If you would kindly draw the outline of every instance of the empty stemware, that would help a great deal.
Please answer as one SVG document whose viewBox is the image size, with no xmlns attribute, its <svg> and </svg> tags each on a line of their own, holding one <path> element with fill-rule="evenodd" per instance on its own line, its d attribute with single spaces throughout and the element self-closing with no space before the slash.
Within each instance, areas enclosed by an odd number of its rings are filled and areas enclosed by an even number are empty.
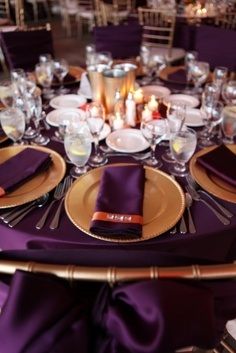
<svg viewBox="0 0 236 353">
<path fill-rule="evenodd" d="M 219 66 L 215 67 L 213 74 L 213 83 L 217 86 L 218 90 L 218 98 L 219 98 L 221 93 L 222 87 L 225 82 L 227 78 L 228 73 L 228 69 L 226 67 L 222 67 Z"/>
<path fill-rule="evenodd" d="M 151 155 L 149 159 L 145 160 L 145 164 L 156 168 L 160 168 L 163 164 L 161 161 L 156 158 L 155 153 L 156 147 L 159 142 L 166 136 L 168 130 L 167 123 L 166 119 L 156 119 L 158 120 L 153 120 L 146 122 L 145 121 L 141 122 L 141 131 L 146 140 L 149 142 L 151 150 Z"/>
<path fill-rule="evenodd" d="M 192 80 L 191 70 L 190 67 L 192 62 L 197 60 L 198 54 L 196 51 L 190 51 L 185 54 L 185 67 L 187 75 L 186 74 L 187 82 L 186 87 L 184 91 L 187 95 L 187 93 L 192 93 L 192 91 L 189 87 Z"/>
<path fill-rule="evenodd" d="M 209 63 L 200 61 L 198 61 L 195 60 L 190 63 L 190 69 L 191 77 L 194 83 L 195 88 L 194 90 L 197 95 L 200 91 L 200 86 L 204 83 L 205 83 L 208 77 L 210 70 Z"/>
<path fill-rule="evenodd" d="M 229 81 L 229 82 L 224 84 L 222 90 L 222 94 L 223 98 L 225 101 L 227 105 L 234 104 L 236 104 L 236 81 Z"/>
<path fill-rule="evenodd" d="M 69 70 L 69 66 L 66 60 L 64 59 L 60 59 L 58 60 L 54 60 L 53 63 L 53 70 L 54 74 L 57 78 L 59 80 L 60 86 L 58 94 L 64 94 L 68 93 L 68 89 L 65 89 L 63 86 L 63 82 L 66 75 L 68 74 Z"/>
<path fill-rule="evenodd" d="M 38 144 L 39 145 L 46 145 L 49 143 L 50 139 L 47 137 L 43 136 L 40 132 L 40 121 L 42 118 L 42 101 L 41 96 L 37 95 L 35 96 L 34 97 L 34 101 L 33 114 L 34 122 L 36 130 L 37 135 L 34 139 L 34 142 Z"/>
<path fill-rule="evenodd" d="M 103 128 L 105 121 L 105 113 L 104 108 L 100 103 L 94 102 L 89 104 L 88 104 L 86 112 L 86 120 L 94 142 L 94 155 L 90 158 L 89 163 L 92 167 L 96 167 L 101 166 L 107 163 L 108 161 L 106 157 L 99 151 L 99 136 Z"/>
<path fill-rule="evenodd" d="M 43 62 L 45 63 L 38 64 L 36 65 L 35 70 L 35 74 L 38 82 L 43 88 L 43 94 L 46 99 L 51 99 L 53 96 L 53 92 L 50 88 L 52 83 L 53 77 L 53 71 L 52 64 L 49 62 Z"/>
</svg>

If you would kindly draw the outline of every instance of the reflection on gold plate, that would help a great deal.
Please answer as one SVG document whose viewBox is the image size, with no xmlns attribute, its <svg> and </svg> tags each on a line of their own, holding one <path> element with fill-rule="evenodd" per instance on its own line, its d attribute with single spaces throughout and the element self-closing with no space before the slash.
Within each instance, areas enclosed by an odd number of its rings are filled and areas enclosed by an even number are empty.
<svg viewBox="0 0 236 353">
<path fill-rule="evenodd" d="M 50 154 L 52 159 L 52 163 L 49 169 L 37 175 L 19 187 L 15 190 L 1 197 L 0 198 L 0 208 L 6 208 L 21 205 L 34 200 L 56 187 L 63 177 L 66 170 L 66 166 L 64 161 L 62 157 L 56 152 L 48 148 L 36 146 L 13 146 L 1 149 L 0 150 L 0 164 L 12 157 L 26 148 L 30 148 L 40 150 Z M 14 170 L 11 172 L 14 173 Z"/>
<path fill-rule="evenodd" d="M 192 158 L 190 162 L 190 170 L 191 174 L 196 181 L 203 189 L 217 197 L 229 202 L 236 203 L 236 187 L 229 184 L 218 177 L 209 172 L 202 166 L 197 163 L 197 158 L 209 152 L 217 146 L 212 146 L 203 149 L 195 154 Z M 236 154 L 236 145 L 226 145 L 230 150 Z"/>
<path fill-rule="evenodd" d="M 153 238 L 165 232 L 174 226 L 183 214 L 185 206 L 185 200 L 183 192 L 178 183 L 165 173 L 148 167 L 144 167 L 146 175 L 144 199 L 144 221 L 142 237 L 138 239 L 110 238 L 93 234 L 89 230 L 92 217 L 99 188 L 100 180 L 103 172 L 106 167 L 101 167 L 89 172 L 75 181 L 67 194 L 65 202 L 66 213 L 74 225 L 90 236 L 106 241 L 117 242 L 135 242 L 142 241 Z M 112 166 L 129 165 L 123 163 Z"/>
<path fill-rule="evenodd" d="M 179 71 L 179 70 L 183 70 L 186 68 L 183 66 L 168 66 L 164 68 L 160 71 L 159 77 L 164 81 L 171 83 L 181 84 L 185 85 L 186 83 L 187 82 L 183 82 L 179 81 L 169 78 L 169 75 L 173 74 Z M 212 80 L 212 73 L 210 73 L 207 80 L 208 82 Z"/>
<path fill-rule="evenodd" d="M 77 83 L 81 80 L 81 76 L 82 74 L 85 70 L 83 68 L 76 66 L 69 66 L 69 77 L 65 77 L 63 84 L 65 87 L 65 85 L 69 85 Z M 59 82 L 54 82 L 53 80 L 52 86 L 57 87 L 55 86 L 59 86 Z"/>
</svg>

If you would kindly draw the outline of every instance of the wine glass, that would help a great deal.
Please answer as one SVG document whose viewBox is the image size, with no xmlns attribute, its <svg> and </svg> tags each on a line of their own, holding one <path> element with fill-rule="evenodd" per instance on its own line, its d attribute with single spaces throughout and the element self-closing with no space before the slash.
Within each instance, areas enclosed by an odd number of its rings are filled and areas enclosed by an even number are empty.
<svg viewBox="0 0 236 353">
<path fill-rule="evenodd" d="M 15 91 L 20 95 L 24 94 L 25 90 L 25 83 L 26 75 L 24 70 L 20 68 L 16 68 L 18 69 L 13 69 L 10 74 L 11 80 L 13 86 Z"/>
<path fill-rule="evenodd" d="M 186 87 L 184 91 L 186 93 L 192 93 L 192 89 L 191 91 L 189 87 L 192 79 L 192 78 L 190 66 L 192 62 L 197 60 L 198 54 L 196 51 L 188 51 L 190 52 L 186 52 L 185 57 L 185 67 L 187 75 L 186 74 L 187 82 Z"/>
<path fill-rule="evenodd" d="M 81 127 L 80 129 L 74 130 L 68 130 L 65 135 L 64 141 L 64 145 L 66 153 L 71 162 L 76 166 L 70 170 L 70 174 L 73 178 L 77 178 L 88 171 L 88 167 L 86 165 L 91 153 L 91 134 L 87 128 Z"/>
<path fill-rule="evenodd" d="M 107 51 L 102 51 L 104 52 L 97 52 L 93 55 L 95 55 L 95 65 L 100 65 L 100 64 L 104 65 L 108 65 L 109 67 L 110 68 L 112 64 L 113 60 L 112 59 L 112 55 L 111 53 Z"/>
<path fill-rule="evenodd" d="M 196 148 L 197 142 L 197 137 L 196 133 L 193 129 L 187 128 L 187 129 L 176 132 L 171 135 L 170 140 L 170 148 L 173 155 L 177 163 L 175 164 L 170 165 L 169 169 L 170 173 L 174 175 L 179 177 L 183 177 L 187 175 L 188 174 L 188 170 L 186 164 L 192 156 Z"/>
<path fill-rule="evenodd" d="M 3 105 L 8 108 L 12 107 L 14 104 L 15 97 L 17 92 L 14 89 L 13 85 L 9 82 L 4 82 L 1 84 L 0 91 L 0 98 Z"/>
<path fill-rule="evenodd" d="M 34 139 L 34 142 L 39 145 L 47 145 L 50 141 L 51 140 L 47 137 L 43 136 L 40 132 L 40 121 L 42 118 L 42 100 L 40 95 L 34 95 L 33 98 L 34 100 L 33 105 L 34 103 L 33 110 L 33 117 L 37 135 Z"/>
<path fill-rule="evenodd" d="M 223 117 L 222 122 L 222 127 L 225 138 L 223 140 L 224 143 L 229 144 L 234 144 L 234 138 L 236 135 L 236 106 L 226 106 L 225 108 L 224 106 L 222 113 Z"/>
<path fill-rule="evenodd" d="M 39 63 L 41 64 L 48 63 L 52 63 L 52 55 L 48 53 L 44 54 L 41 54 L 39 57 Z"/>
<path fill-rule="evenodd" d="M 186 106 L 180 102 L 173 102 L 175 101 L 168 103 L 167 110 L 167 119 L 169 131 L 170 135 L 171 134 L 180 130 L 181 130 L 184 124 L 186 117 Z M 167 162 L 174 163 L 175 161 L 170 149 L 169 149 L 162 155 L 162 159 Z"/>
<path fill-rule="evenodd" d="M 100 103 L 96 102 L 93 102 L 87 105 L 86 114 L 86 120 L 94 142 L 94 156 L 91 157 L 89 163 L 90 166 L 95 167 L 101 166 L 107 163 L 108 161 L 106 157 L 99 151 L 99 136 L 103 128 L 105 121 L 105 113 L 104 108 Z"/>
<path fill-rule="evenodd" d="M 202 115 L 202 119 L 205 124 L 207 129 L 206 134 L 206 136 L 199 140 L 199 146 L 204 148 L 205 147 L 210 146 L 216 144 L 212 140 L 212 132 L 214 127 L 221 123 L 222 119 L 222 117 L 223 103 L 218 101 L 204 101 L 202 105 L 200 110 Z"/>
<path fill-rule="evenodd" d="M 191 77 L 194 83 L 194 90 L 197 95 L 200 91 L 200 86 L 204 83 L 205 83 L 208 77 L 210 70 L 209 63 L 200 61 L 193 60 L 190 64 L 190 71 Z"/>
<path fill-rule="evenodd" d="M 156 120 L 152 120 L 147 122 L 145 121 L 141 122 L 141 131 L 146 140 L 149 142 L 151 150 L 151 155 L 149 159 L 145 160 L 145 164 L 156 168 L 160 168 L 163 164 L 161 161 L 156 158 L 155 153 L 156 147 L 159 142 L 165 137 L 168 131 L 168 128 L 166 119 L 158 119 Z"/>
<path fill-rule="evenodd" d="M 43 88 L 43 94 L 46 99 L 51 99 L 53 96 L 53 92 L 50 88 L 52 83 L 53 77 L 53 71 L 52 66 L 50 62 L 44 62 L 46 63 L 37 64 L 35 67 L 35 74 L 38 82 Z"/>
<path fill-rule="evenodd" d="M 86 46 L 85 51 L 85 58 L 86 66 L 88 67 L 92 65 L 93 65 L 97 64 L 95 62 L 96 55 L 94 54 L 96 54 L 95 45 L 91 44 L 90 44 Z"/>
<path fill-rule="evenodd" d="M 222 87 L 225 82 L 227 78 L 228 72 L 228 68 L 219 66 L 216 66 L 213 73 L 213 83 L 217 86 L 218 90 L 218 99 L 220 96 Z"/>
<path fill-rule="evenodd" d="M 236 104 L 236 81 L 229 81 L 229 82 L 224 84 L 222 90 L 222 94 L 223 98 L 225 101 L 227 105 L 234 104 Z"/>
<path fill-rule="evenodd" d="M 59 94 L 64 94 L 68 93 L 68 89 L 65 89 L 63 86 L 63 82 L 66 75 L 68 74 L 69 70 L 69 66 L 66 60 L 64 59 L 53 60 L 53 70 L 54 74 L 57 78 L 59 80 L 60 86 L 59 90 Z"/>
<path fill-rule="evenodd" d="M 0 112 L 0 119 L 2 128 L 5 133 L 14 143 L 14 145 L 19 144 L 24 134 L 25 128 L 25 116 L 23 112 L 19 109 L 15 108 L 9 108 Z"/>
<path fill-rule="evenodd" d="M 34 114 L 35 104 L 34 95 L 33 95 L 29 93 L 25 93 L 25 95 L 21 97 L 18 97 L 18 98 L 15 104 L 16 107 L 21 109 L 25 114 L 25 119 L 26 129 L 24 134 L 24 138 L 30 140 L 35 138 L 37 134 L 35 129 L 32 128 L 31 123 L 31 119 L 33 118 Z"/>
</svg>

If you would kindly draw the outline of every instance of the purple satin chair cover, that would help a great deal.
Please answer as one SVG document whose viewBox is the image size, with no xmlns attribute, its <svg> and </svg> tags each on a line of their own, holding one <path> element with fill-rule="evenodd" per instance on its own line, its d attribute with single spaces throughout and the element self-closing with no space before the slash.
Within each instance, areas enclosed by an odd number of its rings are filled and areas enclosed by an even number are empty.
<svg viewBox="0 0 236 353">
<path fill-rule="evenodd" d="M 168 75 L 168 80 L 172 81 L 176 83 L 182 84 L 186 84 L 187 82 L 186 70 L 181 68 L 181 69 L 178 70 Z"/>
<path fill-rule="evenodd" d="M 223 180 L 236 187 L 236 155 L 228 148 L 224 145 L 220 145 L 211 151 L 197 158 L 197 162 L 202 166 L 208 171 L 214 174 L 219 177 Z"/>
<path fill-rule="evenodd" d="M 38 150 L 27 148 L 7 160 L 0 165 L 0 189 L 2 189 L 7 193 L 28 180 L 38 173 L 48 168 L 51 162 L 51 158 L 49 154 Z M 1 190 L 0 191 L 1 196 Z"/>
<path fill-rule="evenodd" d="M 6 353 L 75 353 L 79 352 L 84 353 L 88 352 L 89 333 L 88 330 L 87 310 L 83 300 L 77 297 L 70 287 L 64 282 L 52 277 L 42 275 L 26 273 L 17 271 L 12 280 L 8 295 L 2 310 L 0 317 L 0 351 Z"/>
<path fill-rule="evenodd" d="M 195 49 L 199 55 L 199 60 L 205 61 L 209 62 L 211 69 L 213 69 L 217 66 L 223 66 L 227 67 L 231 71 L 236 71 L 236 31 L 232 30 L 214 27 L 212 26 L 202 25 L 196 28 L 196 36 Z"/>
<path fill-rule="evenodd" d="M 105 212 L 113 214 L 136 215 L 143 216 L 143 197 L 144 191 L 145 171 L 142 165 L 131 165 L 127 166 L 115 166 L 107 167 L 104 171 L 100 184 L 99 192 L 96 201 L 95 212 Z M 109 236 L 120 237 L 139 237 L 142 233 L 142 225 L 137 223 L 127 223 L 102 221 L 98 220 L 92 220 L 90 230 L 96 234 L 111 237 Z"/>
<path fill-rule="evenodd" d="M 41 30 L 22 31 L 0 32 L 0 41 L 7 65 L 8 65 L 10 70 L 17 68 L 22 68 L 26 70 L 32 70 L 39 61 L 40 54 L 44 53 L 48 53 L 53 55 L 53 44 L 51 31 L 44 29 L 39 29 Z"/>
<path fill-rule="evenodd" d="M 210 284 L 191 282 L 178 282 L 166 280 L 142 282 L 118 286 L 112 291 L 105 287 L 97 300 L 97 304 L 94 308 L 94 319 L 100 330 L 97 342 L 96 353 L 154 353 L 159 352 L 172 353 L 177 349 L 193 345 L 204 348 L 214 348 L 222 336 L 226 322 L 236 316 L 236 283 L 232 282 L 214 283 Z"/>
<path fill-rule="evenodd" d="M 125 59 L 135 57 L 139 55 L 142 38 L 142 28 L 139 24 L 135 23 L 129 23 L 131 24 L 118 25 L 114 26 L 96 27 L 94 29 L 94 40 L 96 51 L 107 51 L 111 52 L 113 59 Z"/>
</svg>

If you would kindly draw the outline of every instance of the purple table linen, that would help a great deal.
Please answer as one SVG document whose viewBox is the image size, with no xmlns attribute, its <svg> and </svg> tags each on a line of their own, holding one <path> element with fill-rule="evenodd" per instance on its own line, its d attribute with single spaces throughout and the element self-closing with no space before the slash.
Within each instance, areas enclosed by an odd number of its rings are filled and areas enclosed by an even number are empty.
<svg viewBox="0 0 236 353">
<path fill-rule="evenodd" d="M 68 284 L 53 277 L 36 274 L 25 273 L 18 270 L 12 280 L 7 298 L 1 312 L 0 319 L 0 351 L 6 353 L 77 353 L 79 348 L 79 352 L 84 353 L 88 352 L 89 335 L 88 330 L 87 310 L 83 300 L 77 297 Z"/>
<path fill-rule="evenodd" d="M 236 187 L 236 155 L 228 148 L 224 145 L 220 145 L 211 151 L 197 158 L 197 162 L 202 166 L 208 171 L 214 174 L 219 177 L 223 180 L 232 185 Z"/>
<path fill-rule="evenodd" d="M 187 82 L 186 70 L 181 68 L 181 69 L 178 70 L 173 73 L 169 74 L 168 76 L 168 80 L 169 80 L 178 84 L 186 84 Z"/>
<path fill-rule="evenodd" d="M 118 25 L 114 26 L 96 27 L 94 29 L 94 42 L 96 47 L 96 51 L 107 51 L 111 52 L 113 59 L 125 59 L 135 57 L 139 55 L 142 38 L 142 28 L 139 24 L 135 23 L 129 23 L 131 24 Z"/>
<path fill-rule="evenodd" d="M 0 165 L 0 196 L 1 196 L 10 191 L 11 191 L 28 180 L 41 171 L 46 169 L 50 165 L 51 161 L 50 155 L 42 151 L 37 150 L 29 148 L 26 148 Z"/>
<path fill-rule="evenodd" d="M 96 234 L 109 237 L 127 238 L 140 237 L 142 233 L 142 224 L 137 222 L 136 219 L 132 222 L 128 219 L 138 216 L 142 218 L 143 212 L 143 199 L 144 191 L 145 171 L 142 165 L 130 165 L 128 166 L 120 166 L 106 167 L 103 174 L 100 184 L 99 192 L 97 197 L 95 209 L 93 218 L 99 213 L 104 213 L 108 216 L 102 218 L 105 220 L 97 219 L 93 219 L 91 223 L 90 231 Z M 120 219 L 118 219 L 120 215 L 122 215 Z"/>
</svg>

